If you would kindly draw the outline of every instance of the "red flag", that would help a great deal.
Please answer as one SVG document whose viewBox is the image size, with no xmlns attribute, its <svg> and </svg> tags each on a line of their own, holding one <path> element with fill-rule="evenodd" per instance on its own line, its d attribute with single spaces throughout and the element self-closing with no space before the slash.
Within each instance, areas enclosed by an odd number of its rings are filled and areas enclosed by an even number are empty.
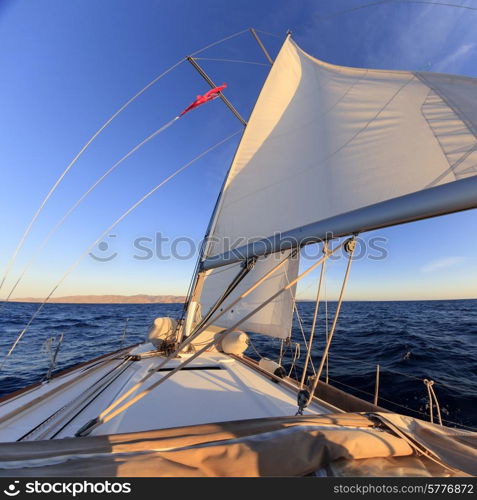
<svg viewBox="0 0 477 500">
<path fill-rule="evenodd" d="M 209 101 L 219 97 L 221 91 L 226 88 L 227 85 L 224 83 L 223 85 L 214 88 L 210 90 L 203 95 L 198 95 L 195 101 L 182 111 L 179 116 L 183 116 L 184 114 L 197 107 Z"/>
</svg>

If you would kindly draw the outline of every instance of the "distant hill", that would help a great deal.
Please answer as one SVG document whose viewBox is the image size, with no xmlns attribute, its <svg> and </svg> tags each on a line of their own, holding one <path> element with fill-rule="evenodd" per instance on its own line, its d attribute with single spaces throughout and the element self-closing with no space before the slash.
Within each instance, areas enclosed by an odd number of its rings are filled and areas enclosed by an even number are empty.
<svg viewBox="0 0 477 500">
<path fill-rule="evenodd" d="M 184 296 L 165 295 L 151 295 L 139 294 L 130 296 L 120 295 L 86 295 L 68 296 L 51 298 L 48 302 L 53 303 L 80 303 L 101 304 L 124 303 L 182 303 L 186 300 Z M 45 299 L 41 298 L 26 297 L 28 298 L 21 298 L 11 299 L 12 302 L 41 302 Z"/>
</svg>

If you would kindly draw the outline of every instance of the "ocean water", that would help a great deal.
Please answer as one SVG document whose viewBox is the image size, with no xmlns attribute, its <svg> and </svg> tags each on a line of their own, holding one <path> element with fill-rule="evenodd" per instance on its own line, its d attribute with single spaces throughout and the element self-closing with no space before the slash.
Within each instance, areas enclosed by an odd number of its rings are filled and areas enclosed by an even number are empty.
<svg viewBox="0 0 477 500">
<path fill-rule="evenodd" d="M 427 391 L 422 379 L 432 379 L 446 425 L 477 428 L 477 300 L 443 301 L 344 302 L 330 352 L 328 372 L 329 382 L 337 387 L 369 401 L 373 399 L 376 364 L 381 366 L 379 405 L 394 411 L 422 418 L 428 417 Z M 0 396 L 42 379 L 48 370 L 49 355 L 45 345 L 47 339 L 64 333 L 64 340 L 58 355 L 56 372 L 120 347 L 127 318 L 125 345 L 130 345 L 144 340 L 152 320 L 158 316 L 180 316 L 182 304 L 47 304 L 17 346 L 0 373 Z M 1 360 L 38 305 L 30 303 L 5 303 L 1 310 L 0 356 Z M 284 347 L 284 367 L 291 372 L 291 376 L 300 376 L 305 356 L 305 346 L 297 318 L 295 317 L 291 345 Z M 277 359 L 280 352 L 280 341 L 257 335 L 251 335 L 253 345 L 246 353 L 256 359 L 260 355 Z M 325 339 L 324 313 L 322 308 L 313 351 L 314 363 L 318 366 Z M 306 339 L 311 326 L 314 304 L 310 302 L 298 302 L 298 309 Z M 295 343 L 301 343 L 301 355 L 293 369 L 292 362 L 295 351 Z M 329 303 L 328 308 L 330 324 L 337 304 Z"/>
</svg>

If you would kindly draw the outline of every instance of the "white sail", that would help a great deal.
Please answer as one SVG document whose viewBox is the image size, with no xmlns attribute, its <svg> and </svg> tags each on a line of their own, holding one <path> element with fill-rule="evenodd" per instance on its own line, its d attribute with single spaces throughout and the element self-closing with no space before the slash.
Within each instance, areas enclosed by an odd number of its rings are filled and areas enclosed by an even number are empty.
<svg viewBox="0 0 477 500">
<path fill-rule="evenodd" d="M 279 338 L 288 338 L 291 332 L 295 291 L 295 286 L 280 295 L 239 326 L 239 329 Z M 258 287 L 217 320 L 214 325 L 226 328 L 234 326 L 237 322 L 279 290 L 284 287 L 297 276 L 299 264 L 299 257 L 289 258 L 287 263 L 278 269 Z M 240 270 L 239 264 L 207 272 L 200 298 L 200 307 L 203 316 L 212 307 Z M 246 276 L 222 304 L 214 316 L 216 316 L 230 304 L 240 295 L 245 292 L 282 260 L 288 258 L 289 252 L 282 254 L 275 254 L 258 259 L 254 267 Z"/>
<path fill-rule="evenodd" d="M 242 245 L 252 239 L 263 238 L 384 201 L 477 174 L 477 81 L 471 78 L 428 73 L 360 69 L 336 66 L 317 60 L 304 52 L 288 37 L 277 57 L 257 102 L 233 162 L 220 203 L 212 235 L 214 242 L 210 247 L 207 257 L 221 254 L 242 237 Z"/>
<path fill-rule="evenodd" d="M 232 249 L 298 228 L 383 202 L 476 175 L 477 171 L 477 81 L 471 78 L 428 73 L 360 69 L 337 66 L 320 61 L 305 53 L 288 37 L 274 63 L 253 111 L 234 159 L 219 202 L 210 233 L 210 241 L 204 256 L 210 270 L 214 265 L 212 259 Z M 213 272 L 206 280 L 201 305 L 203 314 L 233 278 L 233 271 L 218 271 L 212 287 Z M 265 299 L 276 290 L 277 281 L 263 289 Z M 265 329 L 273 314 L 269 314 L 263 322 L 257 320 L 255 327 Z M 255 270 L 249 277 L 257 277 Z"/>
</svg>

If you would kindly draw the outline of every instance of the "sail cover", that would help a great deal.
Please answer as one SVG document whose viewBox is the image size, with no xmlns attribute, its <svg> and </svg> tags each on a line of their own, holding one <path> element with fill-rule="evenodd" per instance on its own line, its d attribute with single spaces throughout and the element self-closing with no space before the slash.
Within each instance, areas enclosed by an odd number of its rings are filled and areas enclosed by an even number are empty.
<svg viewBox="0 0 477 500">
<path fill-rule="evenodd" d="M 477 80 L 466 77 L 417 72 L 362 69 L 337 66 L 318 60 L 304 52 L 288 36 L 278 55 L 257 101 L 235 156 L 219 202 L 210 234 L 211 240 L 204 258 L 209 260 L 231 249 L 313 223 L 399 197 L 477 175 Z"/>
</svg>

